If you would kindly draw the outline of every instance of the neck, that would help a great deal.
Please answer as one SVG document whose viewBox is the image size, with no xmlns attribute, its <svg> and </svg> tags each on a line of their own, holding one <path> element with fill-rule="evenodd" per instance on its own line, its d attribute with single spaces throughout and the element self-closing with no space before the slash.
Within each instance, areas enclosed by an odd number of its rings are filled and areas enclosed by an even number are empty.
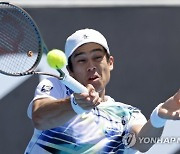
<svg viewBox="0 0 180 154">
<path fill-rule="evenodd" d="M 97 93 L 99 93 L 99 97 L 103 100 L 101 101 L 104 102 L 108 99 L 105 98 L 105 89 L 102 90 Z"/>
</svg>

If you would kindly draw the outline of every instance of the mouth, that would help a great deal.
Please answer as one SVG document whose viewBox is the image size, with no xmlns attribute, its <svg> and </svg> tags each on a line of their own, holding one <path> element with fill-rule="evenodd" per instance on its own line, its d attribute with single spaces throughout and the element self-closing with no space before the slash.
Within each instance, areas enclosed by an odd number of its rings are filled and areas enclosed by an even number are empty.
<svg viewBox="0 0 180 154">
<path fill-rule="evenodd" d="M 90 76 L 88 79 L 88 81 L 92 81 L 90 82 L 98 80 L 100 78 L 96 75 L 92 75 L 94 76 Z"/>
</svg>

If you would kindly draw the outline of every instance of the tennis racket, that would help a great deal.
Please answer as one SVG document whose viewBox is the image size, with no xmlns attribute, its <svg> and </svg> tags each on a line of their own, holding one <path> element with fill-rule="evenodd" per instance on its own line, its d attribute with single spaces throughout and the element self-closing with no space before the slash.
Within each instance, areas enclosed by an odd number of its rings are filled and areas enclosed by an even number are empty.
<svg viewBox="0 0 180 154">
<path fill-rule="evenodd" d="M 87 89 L 81 84 L 69 75 L 64 73 L 61 69 L 58 69 L 60 76 L 44 72 L 39 72 L 35 70 L 39 63 L 41 59 L 43 52 L 47 54 L 48 50 L 45 44 L 38 28 L 35 22 L 27 12 L 21 8 L 15 5 L 5 2 L 0 2 L 0 73 L 10 76 L 21 76 L 39 74 L 43 75 L 47 75 L 55 77 L 62 81 L 63 85 L 64 84 L 76 93 L 80 93 L 87 92 Z"/>
</svg>

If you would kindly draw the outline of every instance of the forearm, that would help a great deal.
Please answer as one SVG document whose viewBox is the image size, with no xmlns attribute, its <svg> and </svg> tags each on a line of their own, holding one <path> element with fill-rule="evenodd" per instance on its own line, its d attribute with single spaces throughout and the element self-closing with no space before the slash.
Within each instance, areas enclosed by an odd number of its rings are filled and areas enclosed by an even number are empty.
<svg viewBox="0 0 180 154">
<path fill-rule="evenodd" d="M 36 100 L 34 103 L 32 111 L 32 118 L 35 128 L 43 130 L 54 128 L 58 126 L 62 125 L 71 119 L 78 114 L 82 114 L 84 112 L 88 111 L 93 108 L 100 104 L 101 100 L 98 93 L 94 92 L 94 88 L 90 85 L 87 87 L 90 93 L 86 93 L 76 94 L 76 99 L 74 95 L 71 95 L 71 99 L 69 98 L 56 100 L 51 98 L 45 98 Z"/>
<path fill-rule="evenodd" d="M 150 119 L 140 130 L 136 135 L 136 145 L 135 143 L 134 148 L 142 152 L 145 152 L 149 150 L 155 143 L 154 142 L 150 142 L 148 143 L 145 141 L 150 140 L 156 139 L 155 140 L 159 138 L 162 134 L 164 127 L 158 128 L 153 127 L 150 121 Z"/>
<path fill-rule="evenodd" d="M 58 126 L 63 124 L 71 119 L 76 115 L 71 106 L 70 100 L 69 98 L 67 99 L 56 100 L 48 98 L 44 98 L 35 101 L 33 107 L 32 116 L 32 120 L 35 127 L 36 128 L 42 130 L 50 129 Z"/>
</svg>

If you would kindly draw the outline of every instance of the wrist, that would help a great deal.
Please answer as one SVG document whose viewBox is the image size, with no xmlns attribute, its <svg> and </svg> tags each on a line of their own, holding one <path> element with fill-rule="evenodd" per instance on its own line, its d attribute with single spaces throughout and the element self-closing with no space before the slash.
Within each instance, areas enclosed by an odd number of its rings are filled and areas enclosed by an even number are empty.
<svg viewBox="0 0 180 154">
<path fill-rule="evenodd" d="M 160 108 L 164 103 L 162 103 L 158 105 L 152 112 L 150 117 L 150 121 L 153 127 L 158 128 L 160 128 L 164 126 L 167 120 L 168 119 L 164 119 L 160 117 L 159 117 L 158 113 Z"/>
<path fill-rule="evenodd" d="M 87 112 L 89 111 L 85 110 L 76 103 L 78 102 L 76 102 L 73 94 L 71 94 L 70 99 L 71 104 L 72 108 L 74 111 L 75 112 L 79 115 L 80 114 L 82 114 Z"/>
</svg>

